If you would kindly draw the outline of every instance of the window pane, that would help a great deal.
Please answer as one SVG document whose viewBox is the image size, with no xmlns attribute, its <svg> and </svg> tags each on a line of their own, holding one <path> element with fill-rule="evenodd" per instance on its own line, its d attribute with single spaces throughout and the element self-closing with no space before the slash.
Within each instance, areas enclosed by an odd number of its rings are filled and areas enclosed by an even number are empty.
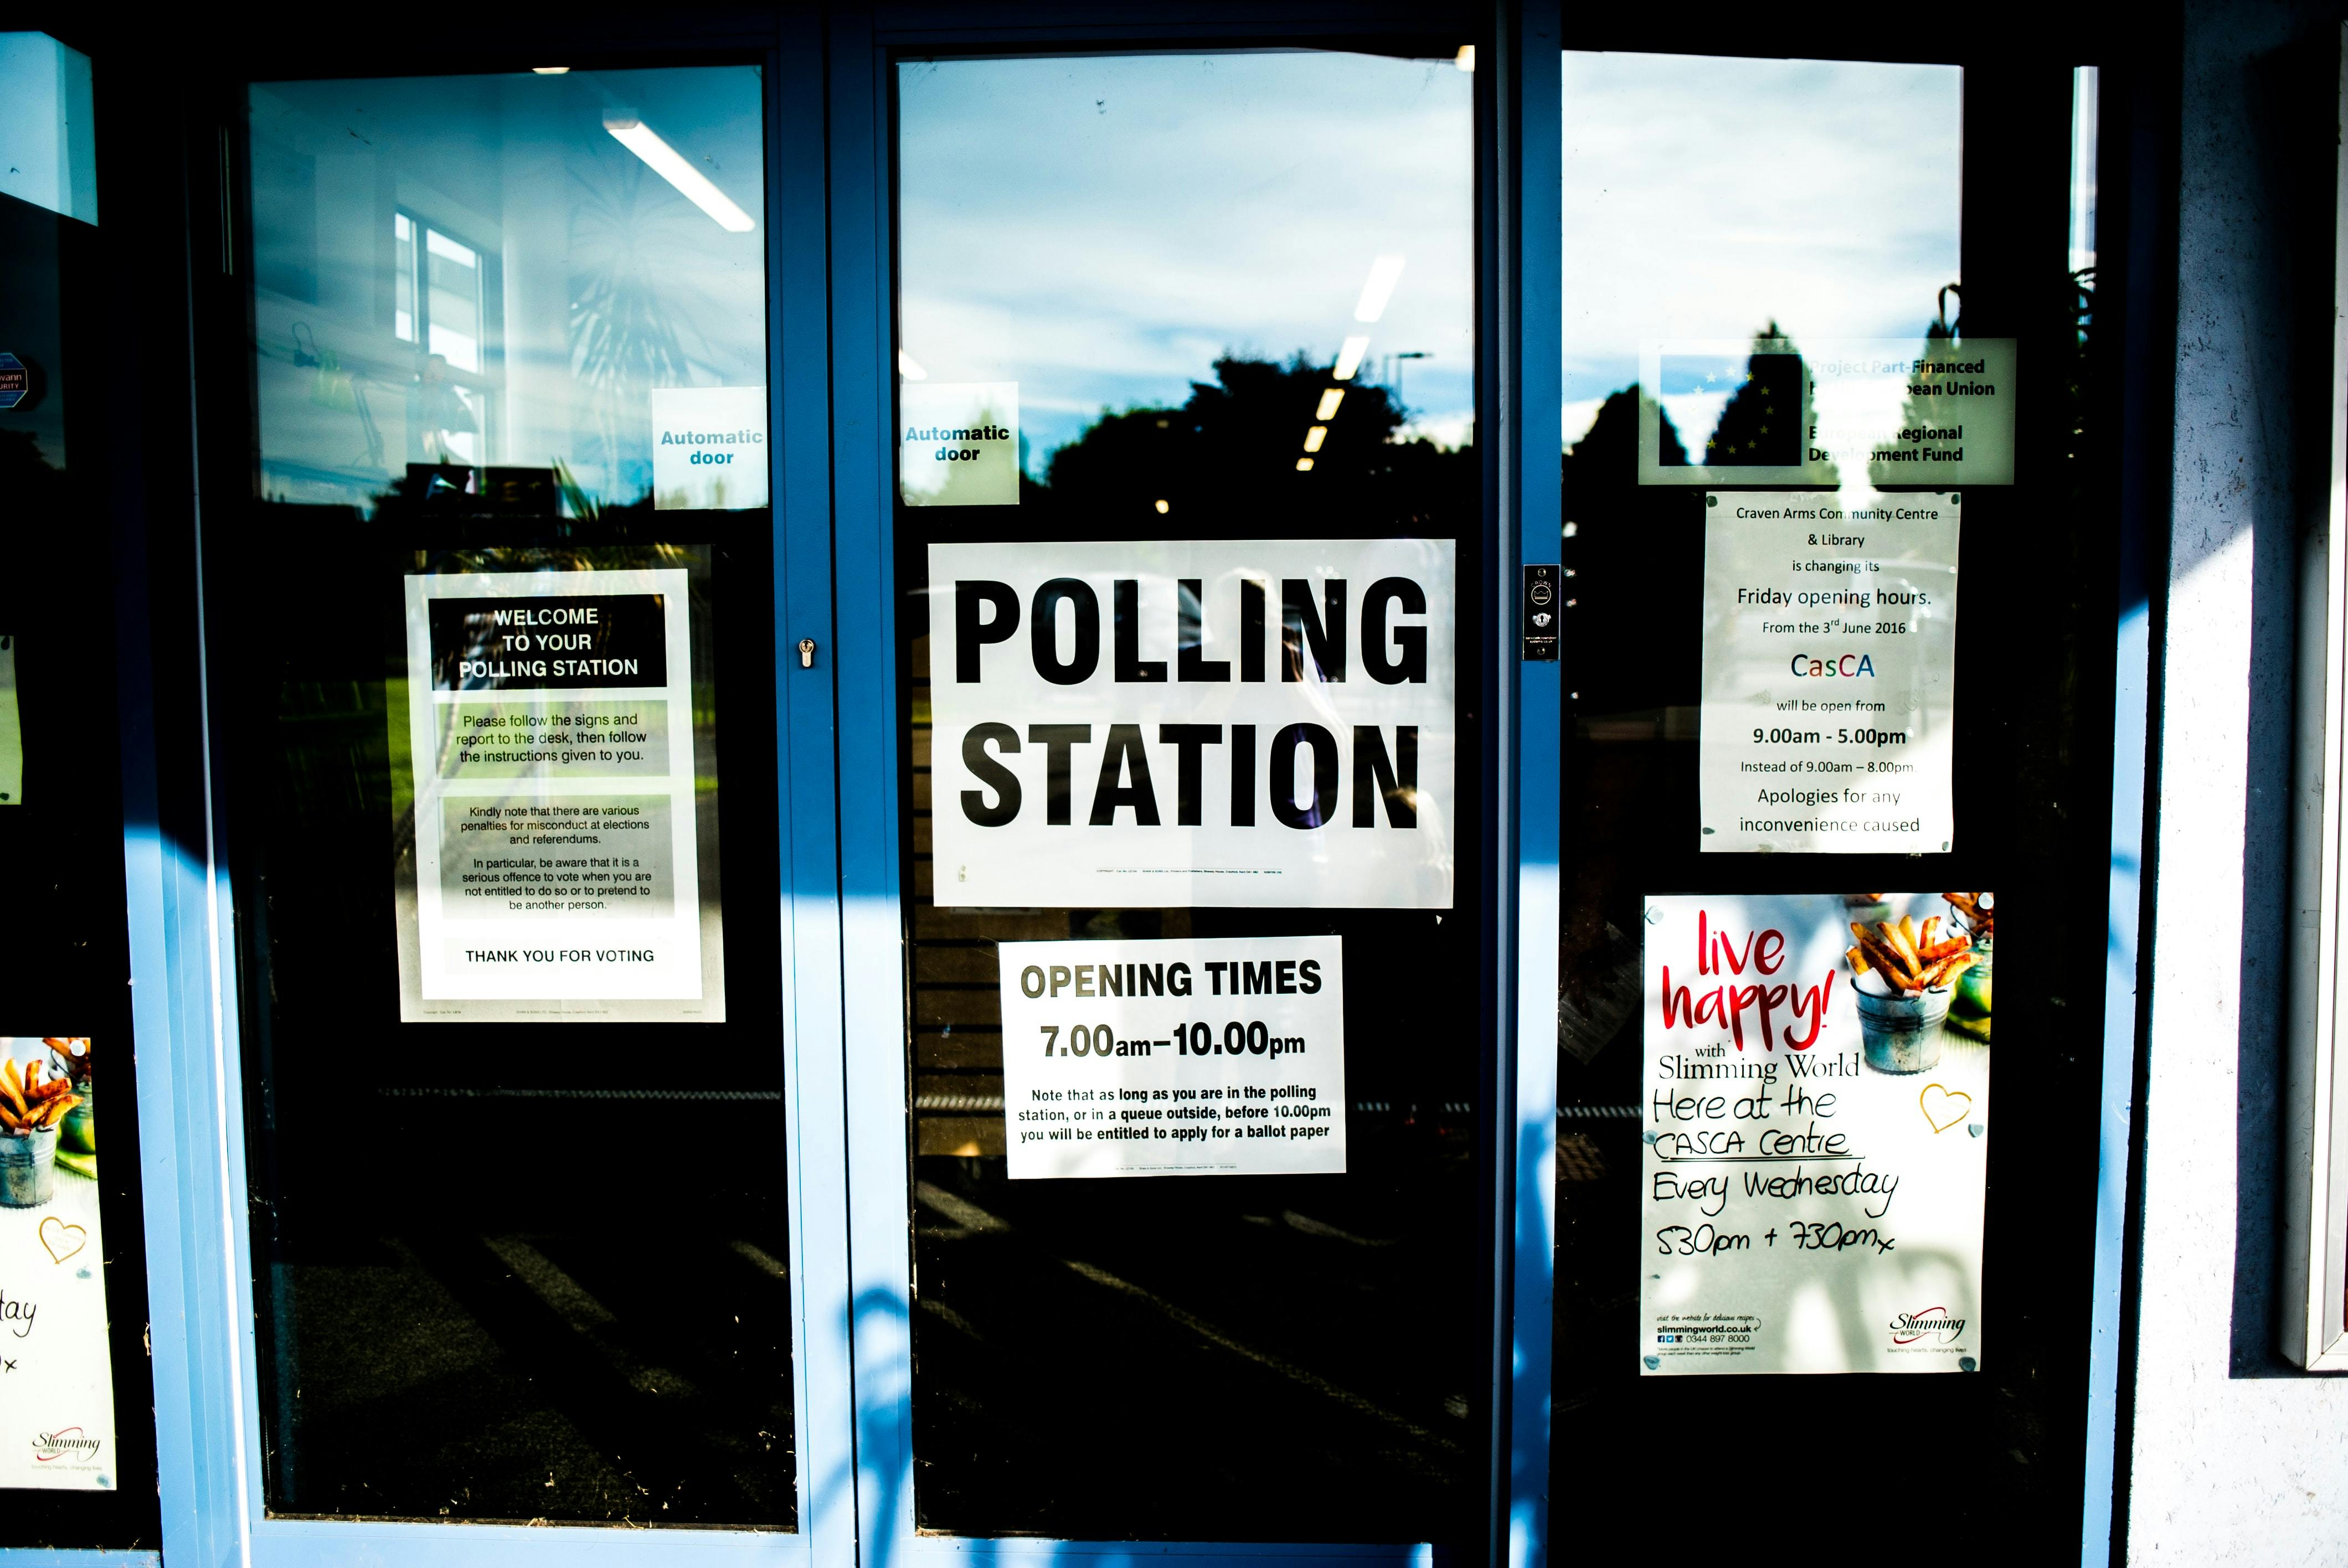
<svg viewBox="0 0 2348 1568">
<path fill-rule="evenodd" d="M 1252 724 L 1158 723 L 1206 692 L 1280 692 L 1282 641 L 1246 610 L 1249 570 L 1264 572 L 1266 601 L 1301 628 L 1323 600 L 1271 579 L 1374 556 L 1476 572 L 1473 79 L 1432 43 L 1422 56 L 1302 52 L 906 63 L 900 71 L 901 409 L 906 441 L 897 523 L 908 807 L 903 845 L 912 1026 L 915 1513 L 922 1528 L 963 1534 L 1191 1540 L 1459 1542 L 1481 1538 L 1487 1345 L 1483 1205 L 1475 1183 L 1480 1048 L 1470 1006 L 1476 956 L 1474 855 L 1461 855 L 1451 896 L 1405 908 L 1273 896 L 1242 909 L 1223 855 L 1263 794 Z M 1319 944 L 1344 959 L 1342 1062 L 1334 1112 L 1346 1132 L 1342 1171 L 1013 1180 L 1008 1137 L 1033 1090 L 1007 1110 L 1005 1015 L 1006 942 L 1114 942 L 1130 964 L 1229 938 Z M 980 731 L 956 720 L 958 669 L 932 664 L 940 573 L 1080 559 L 1101 574 L 1100 620 L 1133 629 L 1134 669 L 1167 660 L 1165 685 L 1065 688 L 1148 753 L 1157 783 L 1100 788 L 1103 746 L 1070 742 L 1077 805 L 1029 745 L 1029 827 L 1044 835 L 1154 832 L 1151 895 L 1067 892 L 1058 853 L 1005 869 L 933 864 L 942 836 L 981 820 L 948 772 Z M 1429 682 L 1459 692 L 1456 780 L 1438 784 L 1433 753 L 1377 755 L 1413 777 L 1310 805 L 1272 794 L 1261 817 L 1276 854 L 1320 845 L 1330 857 L 1408 855 L 1392 813 L 1416 800 L 1419 843 L 1439 815 L 1455 845 L 1477 842 L 1472 661 L 1441 655 Z M 1201 1050 L 1264 1014 L 1215 1000 L 1202 974 L 1188 1026 Z M 1445 605 L 1413 627 L 1437 651 L 1474 647 L 1473 614 Z M 1061 1015 L 1107 1055 L 1116 1020 L 1103 1010 Z M 1334 711 L 1375 682 L 1357 665 L 1354 685 L 1317 687 Z M 1037 631 L 1032 657 L 1081 659 Z"/>
<path fill-rule="evenodd" d="M 373 507 L 426 481 L 414 466 L 519 466 L 556 473 L 565 516 L 636 503 L 654 494 L 659 436 L 700 418 L 691 408 L 763 408 L 765 376 L 762 123 L 757 68 L 735 67 L 444 77 L 397 82 L 268 82 L 250 89 L 256 256 L 255 333 L 264 493 L 281 499 Z M 739 507 L 765 504 L 764 471 L 755 482 L 669 501 Z"/>
<path fill-rule="evenodd" d="M 239 866 L 266 1500 L 281 1514 L 793 1528 L 796 1504 L 776 874 L 771 518 L 766 507 L 762 78 L 755 66 L 255 85 L 252 89 L 253 292 L 263 493 L 245 518 L 207 524 L 232 545 L 222 667 L 239 671 L 226 749 Z"/>
</svg>

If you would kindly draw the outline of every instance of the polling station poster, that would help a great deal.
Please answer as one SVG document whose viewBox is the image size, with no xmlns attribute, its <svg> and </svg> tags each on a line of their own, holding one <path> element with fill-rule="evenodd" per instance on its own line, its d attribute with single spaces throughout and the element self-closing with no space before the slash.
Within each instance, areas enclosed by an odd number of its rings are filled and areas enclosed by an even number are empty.
<svg viewBox="0 0 2348 1568">
<path fill-rule="evenodd" d="M 412 779 L 413 872 L 397 882 L 404 1020 L 530 1018 L 720 1020 L 724 1014 L 717 910 L 702 900 L 703 856 L 714 852 L 714 825 L 699 798 L 686 569 L 628 569 L 412 573 L 406 578 L 407 749 Z"/>
<path fill-rule="evenodd" d="M 1982 1224 L 1990 1114 L 1989 1076 L 1994 900 L 1990 893 L 1651 897 L 1645 904 L 1640 1348 L 1643 1375 L 1975 1371 L 1981 1367 Z"/>
<path fill-rule="evenodd" d="M 1323 937 L 1003 943 L 1000 950 L 1005 1139 L 1010 1179 L 1344 1172 L 1346 1164 L 1342 938 Z"/>
<path fill-rule="evenodd" d="M 0 1489 L 111 1491 L 118 1481 L 100 1210 L 90 1091 L 91 1041 L 86 1038 L 0 1037 Z"/>
<path fill-rule="evenodd" d="M 1706 493 L 1699 764 L 1700 850 L 1711 853 L 1945 853 L 1952 848 L 1956 623 L 1962 492 L 1869 494 L 1720 491 Z"/>
<path fill-rule="evenodd" d="M 1456 548 L 1447 539 L 935 543 L 928 548 L 935 899 L 940 907 L 1450 908 L 1454 897 Z"/>
</svg>

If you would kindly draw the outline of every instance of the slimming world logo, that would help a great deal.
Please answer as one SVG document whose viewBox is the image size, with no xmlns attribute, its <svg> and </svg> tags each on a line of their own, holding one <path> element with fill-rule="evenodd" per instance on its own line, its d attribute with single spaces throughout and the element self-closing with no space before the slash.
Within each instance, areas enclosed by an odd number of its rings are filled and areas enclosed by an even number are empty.
<svg viewBox="0 0 2348 1568">
<path fill-rule="evenodd" d="M 1934 1336 L 1940 1336 L 1934 1342 L 1942 1345 L 1954 1344 L 1968 1326 L 1968 1320 L 1951 1317 L 1946 1307 L 1935 1306 L 1918 1312 L 1897 1314 L 1889 1325 L 1892 1344 L 1901 1346 L 1912 1344 Z"/>
<path fill-rule="evenodd" d="M 86 1461 L 94 1460 L 100 1446 L 100 1440 L 84 1435 L 84 1429 L 76 1426 L 56 1431 L 37 1433 L 32 1444 L 36 1463 L 49 1463 L 62 1458 L 76 1458 Z"/>
</svg>

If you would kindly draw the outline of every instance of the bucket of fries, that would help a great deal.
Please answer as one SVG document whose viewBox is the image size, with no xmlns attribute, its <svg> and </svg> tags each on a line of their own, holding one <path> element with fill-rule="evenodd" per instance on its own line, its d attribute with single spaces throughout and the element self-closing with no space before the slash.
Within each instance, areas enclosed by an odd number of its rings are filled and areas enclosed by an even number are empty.
<svg viewBox="0 0 2348 1568">
<path fill-rule="evenodd" d="M 55 1162 L 60 1122 L 79 1102 L 67 1076 L 44 1073 L 44 1065 L 38 1059 L 22 1068 L 12 1059 L 0 1059 L 0 1207 L 38 1207 L 54 1197 Z"/>
<path fill-rule="evenodd" d="M 1942 938 L 1941 917 L 1931 917 L 1919 927 L 1910 916 L 1896 921 L 1878 920 L 1872 929 L 1854 920 L 1849 927 L 1858 943 L 1848 950 L 1867 1066 L 1887 1073 L 1913 1073 L 1937 1066 L 1941 1052 L 1941 1031 L 1961 979 L 1973 965 L 1971 936 L 1962 932 Z"/>
</svg>

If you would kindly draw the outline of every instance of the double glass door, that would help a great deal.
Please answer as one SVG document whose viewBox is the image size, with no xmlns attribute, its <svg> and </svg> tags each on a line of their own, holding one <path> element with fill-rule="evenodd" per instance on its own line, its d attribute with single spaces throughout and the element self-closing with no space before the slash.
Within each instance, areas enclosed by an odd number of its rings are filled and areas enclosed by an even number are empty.
<svg viewBox="0 0 2348 1568">
<path fill-rule="evenodd" d="M 217 1173 L 226 1220 L 201 1244 L 236 1306 L 191 1332 L 189 1366 L 239 1368 L 197 1399 L 196 1510 L 215 1539 L 269 1561 L 893 1556 L 1230 1542 L 1385 1558 L 1478 1545 L 1490 1531 L 1499 1202 L 1491 806 L 1498 774 L 1490 583 L 1509 564 L 1488 524 L 1474 39 L 1416 35 L 1015 56 L 895 46 L 844 18 L 663 49 L 486 43 L 474 58 L 273 61 L 228 103 L 232 271 L 200 326 L 231 349 L 250 424 L 210 425 L 205 594 L 226 902 Z"/>
<path fill-rule="evenodd" d="M 2095 487 L 2111 423 L 2090 267 L 2061 255 L 2065 73 L 1562 53 L 1530 9 L 1493 36 L 1177 16 L 1136 33 L 933 31 L 843 6 L 819 16 L 682 14 L 657 38 L 484 32 L 462 52 L 268 58 L 225 104 L 224 269 L 200 287 L 209 891 L 167 958 L 199 1020 L 161 1077 L 184 1217 L 186 1335 L 157 1343 L 164 1511 L 224 1561 L 752 1561 L 1197 1554 L 1384 1560 L 1544 1547 L 1546 1496 L 1612 1499 L 1654 1447 L 1752 1399 L 1662 1375 L 1644 1217 L 1658 1202 L 1639 935 L 1674 894 L 1812 900 L 1828 934 L 1895 897 L 1838 886 L 2006 886 L 2019 918 L 2100 892 L 2099 577 L 2117 528 Z M 2033 685 L 2029 580 L 1982 572 L 1968 589 L 1967 694 L 1945 835 L 1839 860 L 1709 845 L 1697 820 L 1708 650 L 1734 640 L 1694 610 L 1717 507 L 1859 484 L 1813 448 L 1813 374 L 1872 345 L 1922 365 L 1976 342 L 2033 366 L 2003 464 L 1972 469 L 1977 561 L 2061 513 L 2063 679 Z M 2048 1049 L 2002 1141 L 1918 1104 L 1910 1143 L 1964 1126 L 1971 1263 L 2014 1348 L 1950 1378 L 1813 1378 L 1828 1424 L 2004 1455 L 1966 1517 L 2021 1540 L 2076 1514 L 2090 1373 L 2075 1317 L 2093 1208 L 2095 1062 Z M 1796 1301 L 1802 1334 L 1866 1372 L 1880 1315 L 1857 1291 Z M 2052 1040 L 2065 967 L 2046 944 L 2009 969 L 2008 1039 Z M 1899 442 L 1943 438 L 1897 396 L 1869 483 L 1910 506 Z M 1986 1078 L 1988 988 L 1978 979 L 1949 1051 Z M 2027 170 L 2029 201 L 2003 211 L 1988 168 Z M 1573 1440 L 1549 1459 L 1551 1392 Z"/>
</svg>

